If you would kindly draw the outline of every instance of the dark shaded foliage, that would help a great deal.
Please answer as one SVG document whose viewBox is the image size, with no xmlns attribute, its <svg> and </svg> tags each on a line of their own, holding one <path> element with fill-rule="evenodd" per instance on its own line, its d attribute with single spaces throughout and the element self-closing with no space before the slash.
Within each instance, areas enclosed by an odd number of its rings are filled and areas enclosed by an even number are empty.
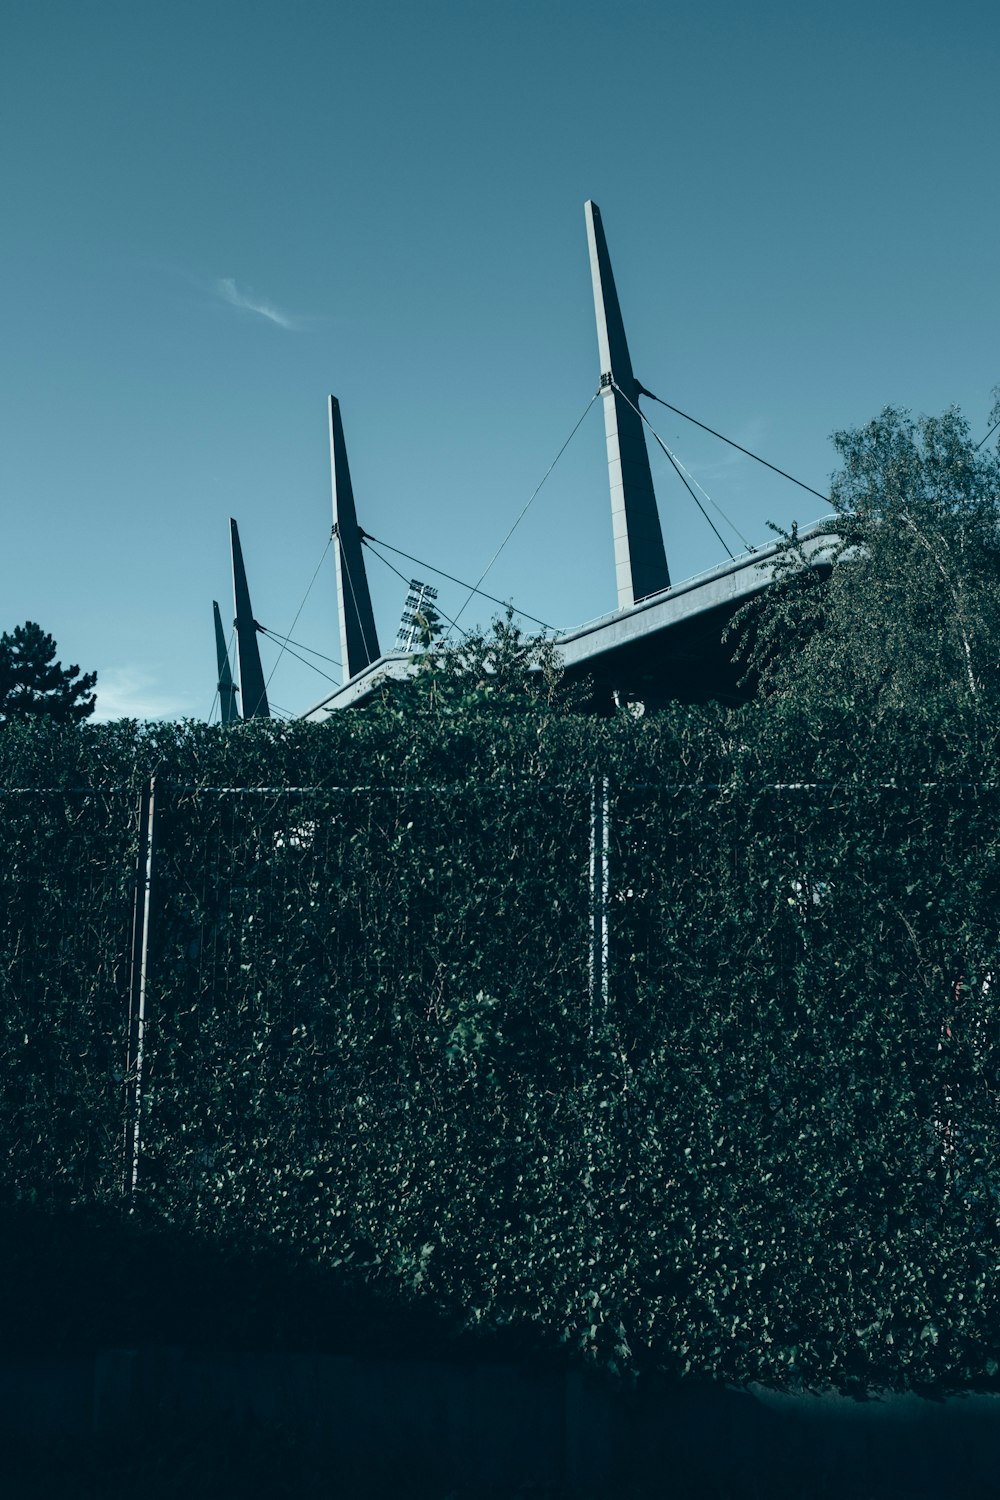
<svg viewBox="0 0 1000 1500">
<path fill-rule="evenodd" d="M 743 653 L 749 676 L 766 696 L 794 698 L 800 705 L 851 704 L 858 718 L 876 721 L 883 715 L 936 703 L 995 710 L 1000 699 L 1000 455 L 993 445 L 974 445 L 964 416 L 954 407 L 936 417 L 919 417 L 891 407 L 865 426 L 832 435 L 843 466 L 833 479 L 831 494 L 837 540 L 833 548 L 819 549 L 801 539 L 795 526 L 785 531 L 771 586 L 738 614 L 731 635 Z M 990 419 L 1000 416 L 999 398 Z"/>
<path fill-rule="evenodd" d="M 77 722 L 93 714 L 96 704 L 96 673 L 82 673 L 76 664 L 64 669 L 56 657 L 55 639 L 34 622 L 28 622 L 0 635 L 0 723 L 46 718 L 65 723 Z"/>
<path fill-rule="evenodd" d="M 847 1386 L 990 1382 L 1000 1355 L 1000 1251 L 997 991 L 1000 819 L 995 730 L 982 710 L 896 712 L 891 735 L 835 704 L 807 712 L 787 699 L 734 713 L 708 707 L 603 723 L 541 711 L 489 715 L 340 715 L 327 726 L 9 728 L 0 742 L 3 800 L 8 915 L 1 940 L 6 1194 L 40 1206 L 119 1208 L 125 1102 L 122 1023 L 139 786 L 155 772 L 159 810 L 139 1202 L 150 1223 L 211 1245 L 270 1253 L 437 1311 L 454 1328 L 516 1331 L 524 1349 L 547 1347 L 605 1368 Z M 609 887 L 606 997 L 593 986 L 589 879 L 594 781 L 607 784 Z"/>
</svg>

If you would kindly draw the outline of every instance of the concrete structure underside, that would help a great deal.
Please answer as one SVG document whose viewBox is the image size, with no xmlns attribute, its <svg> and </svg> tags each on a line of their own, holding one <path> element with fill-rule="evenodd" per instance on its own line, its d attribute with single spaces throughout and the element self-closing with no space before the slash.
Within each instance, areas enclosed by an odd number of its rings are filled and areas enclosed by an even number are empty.
<svg viewBox="0 0 1000 1500">
<path fill-rule="evenodd" d="M 554 637 L 554 642 L 570 680 L 588 678 L 594 683 L 594 711 L 608 713 L 617 702 L 640 702 L 652 709 L 671 701 L 700 702 L 715 700 L 736 705 L 751 695 L 740 682 L 741 668 L 733 662 L 734 642 L 723 639 L 736 611 L 769 585 L 773 561 L 781 544 L 771 544 L 632 606 Z M 413 671 L 409 656 L 392 652 L 379 659 L 305 714 L 306 720 L 323 721 L 332 710 L 364 704 L 385 683 L 405 678 Z M 799 534 L 819 568 L 837 540 L 829 522 L 818 522 Z"/>
</svg>

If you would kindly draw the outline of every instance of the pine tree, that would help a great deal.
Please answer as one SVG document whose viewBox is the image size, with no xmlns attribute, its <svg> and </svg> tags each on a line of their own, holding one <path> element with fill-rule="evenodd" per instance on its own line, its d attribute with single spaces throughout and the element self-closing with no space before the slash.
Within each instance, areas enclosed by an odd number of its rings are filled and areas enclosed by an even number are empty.
<svg viewBox="0 0 1000 1500">
<path fill-rule="evenodd" d="M 56 658 L 56 641 L 35 622 L 28 622 L 0 635 L 0 722 L 46 717 L 62 722 L 75 722 L 90 716 L 96 707 L 96 672 L 82 673 L 76 664 L 65 669 Z"/>
</svg>

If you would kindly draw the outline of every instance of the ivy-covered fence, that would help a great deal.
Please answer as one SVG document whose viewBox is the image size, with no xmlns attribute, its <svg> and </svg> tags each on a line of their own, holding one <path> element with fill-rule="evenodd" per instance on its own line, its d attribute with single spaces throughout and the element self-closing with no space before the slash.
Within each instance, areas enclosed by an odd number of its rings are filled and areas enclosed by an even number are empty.
<svg viewBox="0 0 1000 1500">
<path fill-rule="evenodd" d="M 17 893 L 6 912 L 2 954 L 8 1182 L 19 1194 L 109 1202 L 126 1178 L 131 1109 L 140 1108 L 135 1201 L 161 1221 L 223 1241 L 281 1246 L 314 1266 L 348 1266 L 381 1285 L 415 1295 L 467 1327 L 516 1328 L 602 1365 L 731 1378 L 898 1386 L 992 1379 L 1000 1346 L 1000 1120 L 997 1115 L 1000 787 L 958 776 L 779 781 L 720 760 L 718 724 L 678 732 L 592 731 L 550 729 L 557 751 L 496 764 L 494 739 L 431 768 L 391 758 L 364 784 L 230 777 L 222 755 L 157 767 L 149 896 L 140 944 L 132 927 L 144 840 L 139 769 L 116 789 L 19 794 L 4 801 L 3 877 Z M 138 1081 L 121 1063 L 138 979 L 145 1013 Z"/>
<path fill-rule="evenodd" d="M 477 1277 L 512 1249 L 499 1208 L 507 1192 L 517 1221 L 543 1210 L 551 1170 L 538 1171 L 538 1139 L 556 1133 L 574 1158 L 558 1168 L 564 1200 L 587 1149 L 578 1113 L 589 1021 L 588 793 L 585 787 L 509 787 L 482 799 L 463 786 L 427 786 L 401 791 L 385 788 L 158 791 L 138 1193 L 180 1224 L 293 1244 L 318 1259 L 359 1261 L 410 1286 L 419 1285 L 437 1259 Z M 515 1316 L 524 1287 L 491 1299 L 488 1275 L 469 1314 Z"/>
<path fill-rule="evenodd" d="M 0 1059 L 2 1180 L 30 1202 L 62 1206 L 120 1196 L 127 1108 L 126 1035 L 138 841 L 137 804 L 130 788 L 113 785 L 102 788 L 17 789 L 0 791 Z"/>
<path fill-rule="evenodd" d="M 1000 1170 L 997 837 L 1000 791 L 995 785 L 916 783 L 629 788 L 618 799 L 612 903 L 616 984 L 607 1044 L 618 1051 L 617 1234 L 627 1326 L 675 1370 L 886 1384 L 942 1377 L 960 1381 L 995 1373 L 1000 1327 Z"/>
</svg>

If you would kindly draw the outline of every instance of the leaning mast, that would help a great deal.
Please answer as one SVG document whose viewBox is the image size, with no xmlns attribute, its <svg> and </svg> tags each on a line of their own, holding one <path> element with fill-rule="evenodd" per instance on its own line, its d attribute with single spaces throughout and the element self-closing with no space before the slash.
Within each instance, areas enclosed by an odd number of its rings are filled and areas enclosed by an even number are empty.
<svg viewBox="0 0 1000 1500">
<path fill-rule="evenodd" d="M 619 610 L 629 608 L 642 599 L 670 587 L 670 579 L 638 399 L 641 389 L 633 373 L 623 321 L 599 209 L 593 201 L 586 202 L 585 209 L 601 369 L 601 391 L 603 395 Z"/>
<path fill-rule="evenodd" d="M 258 626 L 253 615 L 237 524 L 232 517 L 230 521 L 236 634 L 240 684 L 239 688 L 243 718 L 270 717 L 266 689 L 257 640 Z"/>
<path fill-rule="evenodd" d="M 220 702 L 221 723 L 225 724 L 238 720 L 237 690 L 234 684 L 230 664 L 228 649 L 223 629 L 218 601 L 213 601 L 214 622 L 217 656 L 218 678 L 217 688 Z"/>
<path fill-rule="evenodd" d="M 362 533 L 357 521 L 354 496 L 338 399 L 331 395 L 329 399 L 329 432 L 337 593 L 342 657 L 346 678 L 350 679 L 379 658 L 380 652 L 361 542 Z"/>
</svg>

